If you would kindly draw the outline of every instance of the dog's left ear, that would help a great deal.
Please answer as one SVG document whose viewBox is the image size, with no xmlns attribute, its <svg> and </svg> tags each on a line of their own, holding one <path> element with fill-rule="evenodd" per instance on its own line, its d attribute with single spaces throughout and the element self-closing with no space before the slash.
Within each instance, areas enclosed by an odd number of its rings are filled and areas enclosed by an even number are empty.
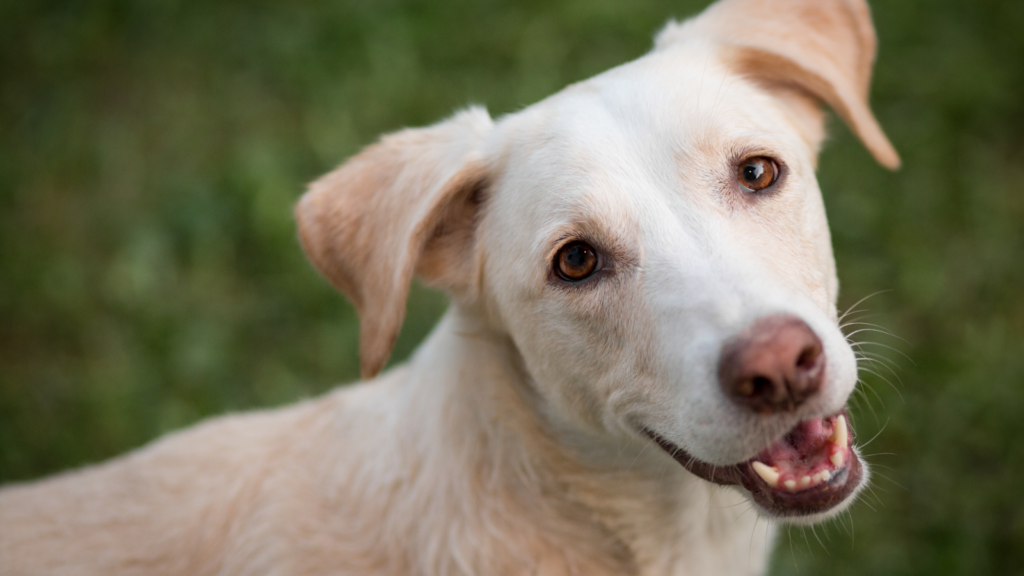
<svg viewBox="0 0 1024 576">
<path fill-rule="evenodd" d="M 869 8 L 864 0 L 719 0 L 699 16 L 681 24 L 670 24 L 656 38 L 656 50 L 690 38 L 706 38 L 722 48 L 726 61 L 742 74 L 776 86 L 795 88 L 829 104 L 860 139 L 878 162 L 887 168 L 896 169 L 900 164 L 899 156 L 877 122 L 867 102 L 877 44 Z"/>
<path fill-rule="evenodd" d="M 434 126 L 391 133 L 312 184 L 295 209 L 300 238 L 306 254 L 321 273 L 353 302 L 360 319 L 360 347 L 361 371 L 364 378 L 375 376 L 385 365 L 402 325 L 411 280 L 415 273 L 432 285 L 462 295 L 471 289 L 473 261 L 471 248 L 475 234 L 476 209 L 486 177 L 481 150 L 484 136 L 494 125 L 484 109 L 472 108 Z"/>
</svg>

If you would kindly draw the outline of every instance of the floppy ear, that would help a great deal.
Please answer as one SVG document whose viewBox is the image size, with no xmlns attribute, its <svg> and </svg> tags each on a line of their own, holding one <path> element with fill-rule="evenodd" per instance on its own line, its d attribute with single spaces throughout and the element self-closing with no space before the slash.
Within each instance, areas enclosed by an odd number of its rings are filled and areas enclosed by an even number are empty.
<svg viewBox="0 0 1024 576">
<path fill-rule="evenodd" d="M 493 125 L 485 110 L 473 108 L 428 128 L 405 130 L 386 136 L 311 185 L 295 209 L 301 243 L 307 255 L 320 272 L 353 302 L 360 319 L 360 347 L 361 371 L 364 378 L 375 376 L 385 364 L 404 320 L 405 306 L 412 277 L 417 268 L 427 280 L 451 289 L 467 276 L 468 244 L 473 239 L 466 219 L 472 220 L 472 205 L 485 175 L 480 149 L 484 135 Z"/>
<path fill-rule="evenodd" d="M 868 96 L 877 43 L 868 5 L 862 0 L 720 0 L 699 16 L 682 24 L 671 24 L 656 38 L 656 49 L 689 37 L 704 36 L 723 46 L 726 59 L 740 73 L 771 84 L 795 87 L 829 104 L 859 138 L 879 163 L 893 170 L 900 166 L 899 156 L 878 124 L 869 107 Z"/>
</svg>

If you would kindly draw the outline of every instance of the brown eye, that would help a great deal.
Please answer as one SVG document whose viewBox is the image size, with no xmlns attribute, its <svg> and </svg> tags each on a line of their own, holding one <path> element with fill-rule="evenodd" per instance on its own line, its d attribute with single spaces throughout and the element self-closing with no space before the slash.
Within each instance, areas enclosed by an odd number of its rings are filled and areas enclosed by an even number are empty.
<svg viewBox="0 0 1024 576">
<path fill-rule="evenodd" d="M 778 177 L 779 173 L 779 169 L 777 163 L 772 159 L 767 157 L 759 156 L 745 159 L 738 166 L 737 178 L 742 187 L 748 192 L 757 192 L 765 189 L 774 184 Z"/>
<path fill-rule="evenodd" d="M 576 282 L 581 281 L 589 277 L 597 271 L 599 260 L 597 252 L 587 243 L 580 241 L 576 241 L 568 244 L 560 249 L 555 258 L 555 271 L 560 278 L 569 282 Z"/>
</svg>

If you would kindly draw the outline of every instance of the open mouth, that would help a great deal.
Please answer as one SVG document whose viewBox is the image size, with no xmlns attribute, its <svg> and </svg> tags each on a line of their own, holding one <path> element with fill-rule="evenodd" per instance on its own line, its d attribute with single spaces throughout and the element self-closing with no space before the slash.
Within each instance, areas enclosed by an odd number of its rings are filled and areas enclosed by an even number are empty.
<svg viewBox="0 0 1024 576">
<path fill-rule="evenodd" d="M 741 485 L 750 492 L 755 502 L 767 512 L 777 516 L 804 516 L 825 512 L 847 500 L 861 484 L 863 473 L 862 466 L 852 446 L 853 437 L 845 414 L 841 412 L 833 416 L 802 421 L 788 433 L 751 459 L 737 464 L 718 466 L 702 462 L 650 430 L 644 430 L 656 443 L 689 471 L 708 481 L 724 485 Z"/>
</svg>

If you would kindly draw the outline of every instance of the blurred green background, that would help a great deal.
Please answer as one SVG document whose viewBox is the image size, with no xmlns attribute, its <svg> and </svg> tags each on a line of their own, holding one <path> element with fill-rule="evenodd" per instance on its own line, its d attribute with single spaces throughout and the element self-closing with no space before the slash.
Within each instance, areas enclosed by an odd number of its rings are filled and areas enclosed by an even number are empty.
<svg viewBox="0 0 1024 576">
<path fill-rule="evenodd" d="M 307 265 L 297 242 L 290 208 L 305 184 L 386 131 L 432 122 L 469 103 L 484 103 L 495 116 L 516 110 L 565 86 L 642 54 L 666 18 L 694 13 L 706 3 L 692 0 L 428 1 L 14 1 L 0 2 L 0 481 L 22 480 L 108 458 L 212 414 L 292 402 L 358 376 L 356 322 L 352 308 Z M 872 492 L 837 523 L 814 530 L 794 529 L 783 536 L 773 564 L 773 574 L 1024 574 L 1024 106 L 1024 2 L 997 0 L 879 0 L 873 3 L 881 47 L 873 98 L 874 108 L 905 161 L 898 174 L 881 170 L 838 121 L 821 161 L 820 178 L 832 225 L 845 306 L 883 289 L 863 305 L 867 317 L 905 340 L 868 332 L 869 349 L 899 365 L 892 385 L 868 373 L 854 413 L 860 436 L 879 472 Z M 446 307 L 445 297 L 416 288 L 394 361 L 406 357 Z"/>
</svg>

